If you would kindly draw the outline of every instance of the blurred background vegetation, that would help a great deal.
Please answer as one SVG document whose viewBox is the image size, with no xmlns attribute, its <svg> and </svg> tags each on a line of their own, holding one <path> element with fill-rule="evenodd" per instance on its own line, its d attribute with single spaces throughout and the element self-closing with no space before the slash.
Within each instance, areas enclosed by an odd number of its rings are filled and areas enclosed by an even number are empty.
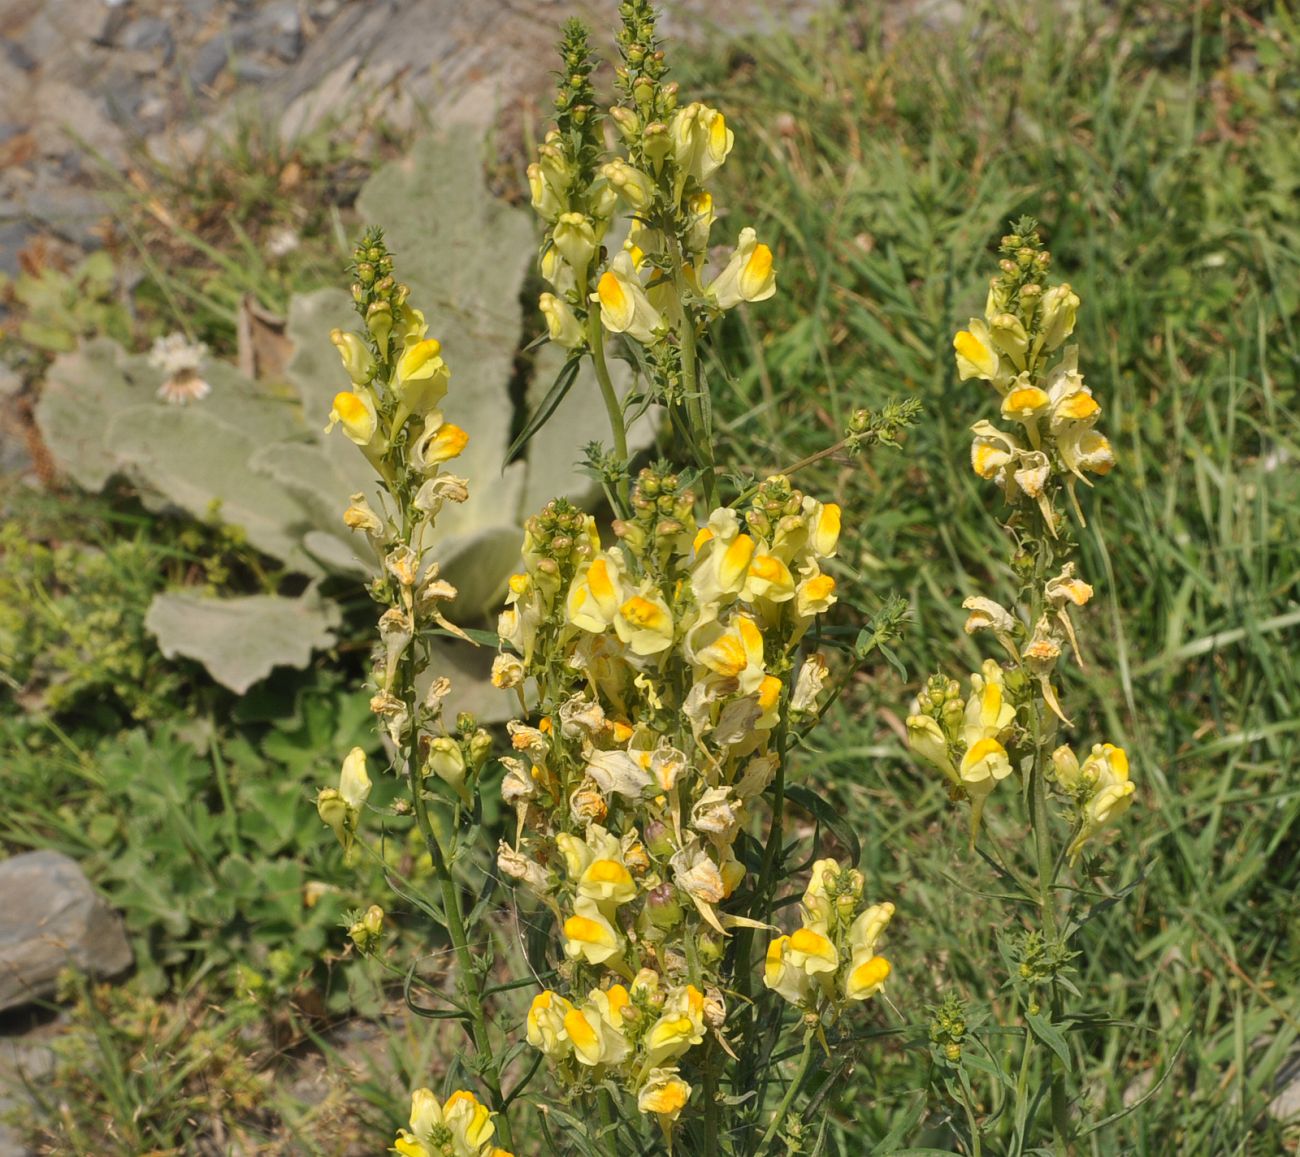
<svg viewBox="0 0 1300 1157">
<path fill-rule="evenodd" d="M 890 1001 L 850 1080 L 830 1094 L 842 1154 L 951 1146 L 929 1054 L 928 1008 L 954 990 L 972 1001 L 972 1030 L 994 1054 L 1012 1046 L 996 1033 L 1000 986 L 992 869 L 971 860 L 944 788 L 905 755 L 901 720 L 918 685 L 935 669 L 961 677 L 979 658 L 961 628 L 964 595 L 1011 593 L 997 528 L 998 496 L 968 469 L 969 424 L 988 409 L 984 390 L 955 380 L 950 337 L 981 306 L 998 239 L 1021 213 L 1039 217 L 1059 275 L 1080 293 L 1080 355 L 1121 465 L 1086 502 L 1083 570 L 1100 595 L 1087 610 L 1088 668 L 1069 670 L 1078 736 L 1112 740 L 1128 749 L 1140 798 L 1103 861 L 1118 904 L 1100 895 L 1076 976 L 1093 1015 L 1074 1032 L 1089 1120 L 1110 1122 L 1080 1142 L 1080 1152 L 1281 1154 L 1298 1143 L 1268 1108 L 1296 1065 L 1300 851 L 1300 663 L 1300 424 L 1300 23 L 1287 4 L 1126 0 L 1041 14 L 1036 6 L 976 5 L 943 29 L 908 23 L 885 38 L 874 5 L 844 5 L 803 30 L 675 55 L 682 86 L 726 111 L 738 143 L 722 175 L 734 225 L 753 222 L 777 254 L 778 297 L 733 319 L 715 381 L 721 459 L 774 472 L 833 441 L 854 408 L 913 393 L 926 408 L 903 453 L 811 467 L 799 483 L 850 511 L 840 560 L 845 619 L 872 613 L 895 591 L 911 604 L 901 664 L 859 680 L 798 766 L 859 832 L 872 895 L 896 900 Z M 279 672 L 240 698 L 214 685 L 197 665 L 161 657 L 142 622 L 155 592 L 184 585 L 231 593 L 275 592 L 285 576 L 229 526 L 151 514 L 126 487 L 99 496 L 10 485 L 0 497 L 1 849 L 57 846 L 75 855 L 128 919 L 140 968 L 126 990 L 80 989 L 74 1019 L 89 1030 L 61 1055 L 53 1096 L 72 1108 L 33 1124 L 48 1152 L 207 1151 L 215 1125 L 271 1152 L 368 1152 L 402 1115 L 405 1074 L 428 1064 L 407 1027 L 392 1028 L 388 1068 L 338 1070 L 330 1097 L 309 1107 L 267 1078 L 309 1050 L 329 1068 L 340 1021 L 400 1005 L 402 995 L 344 949 L 343 913 L 384 897 L 378 868 L 345 870 L 310 801 L 352 743 L 372 744 L 360 680 L 370 623 L 345 594 L 337 647 L 307 671 Z M 290 293 L 338 283 L 364 165 L 326 130 L 291 150 L 249 128 L 187 175 L 155 171 L 149 199 L 123 200 L 129 243 L 147 269 L 127 311 L 104 261 L 11 284 L 1 357 L 35 381 L 52 354 L 90 336 L 111 336 L 138 350 L 177 326 L 231 355 L 242 295 L 283 312 Z M 201 1026 L 202 1053 L 176 1087 L 160 1080 L 141 1024 Z M 491 166 L 496 186 L 518 199 L 523 177 L 509 148 Z M 406 877 L 422 869 L 395 828 L 390 866 Z M 278 257 L 269 239 L 291 225 L 302 244 Z M 1009 820 L 994 834 L 1013 846 L 1026 832 Z M 193 1088 L 224 1089 L 205 1109 Z"/>
</svg>

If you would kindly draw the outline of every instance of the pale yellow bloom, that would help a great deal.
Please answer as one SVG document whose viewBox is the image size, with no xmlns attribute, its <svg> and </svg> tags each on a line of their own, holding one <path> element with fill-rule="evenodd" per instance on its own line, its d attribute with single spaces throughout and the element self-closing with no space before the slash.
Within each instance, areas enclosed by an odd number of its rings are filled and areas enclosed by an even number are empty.
<svg viewBox="0 0 1300 1157">
<path fill-rule="evenodd" d="M 834 578 L 817 570 L 815 565 L 801 570 L 801 574 L 805 576 L 800 582 L 796 590 L 796 607 L 798 615 L 802 618 L 808 618 L 814 615 L 824 613 L 837 601 Z"/>
<path fill-rule="evenodd" d="M 717 308 L 727 310 L 742 302 L 757 302 L 769 299 L 776 293 L 775 273 L 770 247 L 758 242 L 756 232 L 748 227 L 741 230 L 737 247 L 727 265 L 707 287 L 706 294 Z"/>
<path fill-rule="evenodd" d="M 1071 863 L 1076 860 L 1084 844 L 1131 806 L 1136 788 L 1129 778 L 1129 761 L 1123 749 L 1110 744 L 1093 745 L 1092 751 L 1079 770 L 1079 780 L 1083 786 L 1092 788 L 1093 793 L 1082 807 L 1082 828 L 1068 850 Z"/>
<path fill-rule="evenodd" d="M 617 551 L 607 551 L 599 555 L 586 567 L 579 571 L 570 587 L 566 602 L 566 614 L 570 623 L 584 630 L 599 633 L 604 631 L 616 620 L 619 610 L 626 597 L 623 591 L 621 554 Z"/>
<path fill-rule="evenodd" d="M 666 1068 L 657 1067 L 650 1070 L 638 1095 L 637 1103 L 639 1112 L 656 1115 L 666 1133 L 670 1129 L 688 1102 L 691 1094 L 691 1086 L 679 1077 L 676 1067 Z"/>
<path fill-rule="evenodd" d="M 1017 439 L 995 427 L 986 420 L 981 420 L 971 427 L 975 435 L 971 451 L 971 461 L 974 472 L 984 479 L 1003 481 L 1000 476 L 1013 461 L 1021 446 Z"/>
<path fill-rule="evenodd" d="M 592 221 L 581 213 L 564 213 L 559 216 L 552 233 L 552 242 L 562 257 L 575 271 L 581 281 L 590 262 L 596 251 L 598 242 Z"/>
<path fill-rule="evenodd" d="M 949 744 L 937 721 L 928 715 L 909 715 L 906 720 L 909 747 L 932 765 L 944 772 L 954 784 L 959 783 L 959 776 L 949 754 Z"/>
<path fill-rule="evenodd" d="M 678 1057 L 703 1040 L 704 1030 L 704 995 L 691 984 L 671 990 L 666 999 L 662 1014 L 646 1033 L 643 1043 L 647 1065 L 655 1066 L 666 1060 Z"/>
<path fill-rule="evenodd" d="M 610 185 L 634 212 L 642 211 L 652 203 L 654 196 L 654 182 L 650 177 L 621 158 L 617 158 L 602 167 L 600 173 Z"/>
<path fill-rule="evenodd" d="M 621 1008 L 628 1004 L 628 994 L 622 986 L 616 985 L 607 993 L 600 990 L 593 990 L 587 1002 L 579 1008 L 574 1008 L 565 1014 L 564 1026 L 579 1063 L 590 1066 L 621 1063 L 631 1053 L 631 1046 L 622 1029 Z"/>
<path fill-rule="evenodd" d="M 638 277 L 631 254 L 624 251 L 617 254 L 599 280 L 593 300 L 600 304 L 602 325 L 612 333 L 623 333 L 643 344 L 651 344 L 655 339 L 655 332 L 664 326 L 663 318 L 651 303 Z"/>
<path fill-rule="evenodd" d="M 367 385 L 374 373 L 375 363 L 369 346 L 359 335 L 339 329 L 333 329 L 330 334 L 330 340 L 338 350 L 345 369 L 354 385 L 359 387 Z"/>
<path fill-rule="evenodd" d="M 679 198 L 686 179 L 691 178 L 701 183 L 705 182 L 726 159 L 734 143 L 734 134 L 727 126 L 722 113 L 699 102 L 694 102 L 677 111 L 669 127 L 673 155 L 677 171 L 677 186 L 676 194 Z"/>
<path fill-rule="evenodd" d="M 593 965 L 599 965 L 621 956 L 623 949 L 622 938 L 593 900 L 580 896 L 575 903 L 575 914 L 565 920 L 563 927 L 565 954 L 571 959 L 582 959 Z"/>
<path fill-rule="evenodd" d="M 395 422 L 395 428 L 399 427 L 407 414 L 424 415 L 435 408 L 445 396 L 451 372 L 440 355 L 441 345 L 436 339 L 424 339 L 407 346 L 398 359 L 395 369 L 393 388 L 400 404 L 400 412 Z"/>
<path fill-rule="evenodd" d="M 527 1016 L 526 1029 L 528 1043 L 553 1059 L 558 1059 L 568 1054 L 572 1047 L 565 1024 L 566 1017 L 574 1010 L 572 1004 L 562 996 L 549 990 L 544 990 L 533 999 Z"/>
<path fill-rule="evenodd" d="M 1007 371 L 1002 370 L 999 353 L 993 343 L 987 324 L 977 319 L 970 319 L 969 329 L 960 331 L 955 335 L 953 342 L 960 379 L 964 381 L 972 377 L 995 382 L 1005 378 Z"/>
<path fill-rule="evenodd" d="M 1040 298 L 1039 315 L 1040 339 L 1043 349 L 1050 352 L 1059 347 L 1073 332 L 1080 300 L 1067 283 L 1048 288 Z"/>
<path fill-rule="evenodd" d="M 880 992 L 892 970 L 889 962 L 884 956 L 876 955 L 860 960 L 854 959 L 845 978 L 845 999 L 850 1000 L 864 1000 Z"/>
<path fill-rule="evenodd" d="M 343 391 L 335 395 L 325 432 L 330 433 L 336 425 L 341 425 L 345 435 L 358 446 L 369 447 L 375 440 L 378 429 L 378 415 L 370 391 Z"/>
<path fill-rule="evenodd" d="M 547 324 L 549 338 L 554 343 L 566 349 L 575 349 L 585 344 L 586 336 L 582 325 L 566 300 L 551 293 L 544 293 L 539 296 L 538 304 Z"/>
<path fill-rule="evenodd" d="M 658 591 L 648 584 L 620 605 L 614 623 L 619 639 L 637 656 L 657 655 L 672 646 L 674 635 L 674 624 L 670 610 Z"/>
</svg>

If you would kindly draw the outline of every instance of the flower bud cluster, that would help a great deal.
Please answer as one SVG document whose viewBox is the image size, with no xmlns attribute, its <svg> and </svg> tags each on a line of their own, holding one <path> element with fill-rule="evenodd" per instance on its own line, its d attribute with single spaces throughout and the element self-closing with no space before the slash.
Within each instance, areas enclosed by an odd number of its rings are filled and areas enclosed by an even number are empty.
<svg viewBox="0 0 1300 1157">
<path fill-rule="evenodd" d="M 1001 396 L 1000 417 L 1018 428 L 1013 433 L 984 419 L 974 424 L 971 460 L 975 473 L 1000 485 L 1008 503 L 1018 504 L 1028 498 L 1035 503 L 1049 532 L 1055 537 L 1059 518 L 1054 500 L 1063 485 L 1078 512 L 1074 488 L 1077 480 L 1091 486 L 1086 474 L 1107 474 L 1116 463 L 1109 440 L 1095 428 L 1102 410 L 1078 369 L 1078 345 L 1063 345 L 1074 330 L 1079 299 L 1068 284 L 1044 285 L 1051 257 L 1042 247 L 1034 223 L 1025 221 L 1016 232 L 1003 238 L 1001 272 L 992 280 L 983 321 L 974 318 L 953 340 L 960 379 L 978 378 L 990 382 Z"/>
<path fill-rule="evenodd" d="M 734 845 L 779 763 L 775 735 L 793 716 L 815 720 L 827 668 L 821 655 L 801 655 L 800 643 L 816 619 L 835 602 L 835 580 L 821 568 L 838 547 L 840 509 L 798 492 L 784 477 L 768 478 L 744 513 L 723 506 L 699 526 L 692 512 L 696 496 L 678 475 L 660 466 L 642 470 L 630 500 L 631 517 L 615 522 L 616 544 L 602 547 L 592 518 L 557 500 L 528 524 L 523 569 L 511 582 L 510 604 L 498 624 L 514 682 L 532 708 L 529 722 L 513 722 L 502 797 L 517 812 L 516 838 L 499 849 L 500 870 L 555 914 L 562 985 L 539 996 L 529 1020 L 529 1039 L 568 1074 L 612 1075 L 668 1128 L 692 1089 L 681 1073 L 709 1026 L 723 1026 L 724 946 L 733 928 L 762 926 L 729 909 L 747 874 Z M 839 902 L 825 926 L 843 953 L 844 968 L 865 966 L 874 939 L 850 932 L 860 913 L 860 875 L 846 873 L 859 884 L 857 898 Z M 868 996 L 867 972 L 846 973 L 838 991 Z M 828 860 L 807 900 L 836 895 Z"/>
<path fill-rule="evenodd" d="M 802 926 L 792 933 L 774 938 L 768 945 L 763 979 L 766 986 L 806 1012 L 820 1013 L 824 1007 L 838 1008 L 849 1002 L 864 1000 L 881 992 L 892 969 L 888 960 L 877 952 L 877 945 L 896 909 L 890 902 L 866 905 L 863 898 L 864 879 L 857 869 L 843 869 L 833 858 L 816 861 L 800 907 Z"/>
<path fill-rule="evenodd" d="M 402 1157 L 513 1157 L 507 1151 L 492 1144 L 496 1129 L 492 1119 L 495 1115 L 470 1092 L 457 1089 L 441 1104 L 433 1092 L 425 1087 L 413 1092 L 408 1129 L 400 1129 L 392 1149 Z"/>
</svg>

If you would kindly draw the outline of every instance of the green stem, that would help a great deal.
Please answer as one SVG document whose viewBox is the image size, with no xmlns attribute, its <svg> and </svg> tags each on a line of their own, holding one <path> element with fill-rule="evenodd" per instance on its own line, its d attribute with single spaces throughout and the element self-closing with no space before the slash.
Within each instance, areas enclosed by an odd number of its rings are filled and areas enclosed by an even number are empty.
<svg viewBox="0 0 1300 1157">
<path fill-rule="evenodd" d="M 626 469 L 629 462 L 626 428 L 621 405 L 611 379 L 604 351 L 604 333 L 598 309 L 592 308 L 589 312 L 587 328 L 594 370 L 606 410 L 614 445 L 615 453 Z M 625 472 L 618 482 L 617 490 L 621 516 L 631 515 L 629 480 Z"/>
<path fill-rule="evenodd" d="M 806 1076 L 811 1061 L 815 1037 L 815 1030 L 810 1028 L 805 1031 L 804 1045 L 794 1077 L 787 1088 L 786 1093 L 767 1129 L 756 1152 L 756 1157 L 761 1157 L 769 1151 L 779 1132 L 781 1125 L 788 1113 Z"/>
<path fill-rule="evenodd" d="M 418 753 L 419 705 L 415 687 L 417 670 L 414 641 L 407 648 L 401 664 L 402 691 L 410 722 L 404 745 L 405 769 L 417 824 L 431 858 L 434 873 L 441 891 L 444 921 L 457 961 L 458 983 L 463 1005 L 470 1013 L 472 1037 L 493 1112 L 499 1112 L 496 1128 L 504 1146 L 512 1146 L 510 1123 L 504 1112 L 499 1062 L 493 1050 L 484 1007 L 481 975 L 476 971 L 466 928 L 460 890 L 453 877 L 442 842 L 435 828 L 424 793 Z M 403 539 L 409 546 L 413 536 L 408 504 L 403 502 L 404 516 Z"/>
<path fill-rule="evenodd" d="M 711 510 L 718 505 L 717 483 L 711 433 L 706 420 L 699 378 L 698 357 L 694 318 L 686 303 L 684 271 L 684 255 L 674 235 L 670 231 L 671 258 L 673 265 L 673 283 L 682 319 L 680 330 L 680 345 L 683 388 L 687 417 L 692 437 L 700 458 L 701 478 L 707 508 Z"/>
</svg>

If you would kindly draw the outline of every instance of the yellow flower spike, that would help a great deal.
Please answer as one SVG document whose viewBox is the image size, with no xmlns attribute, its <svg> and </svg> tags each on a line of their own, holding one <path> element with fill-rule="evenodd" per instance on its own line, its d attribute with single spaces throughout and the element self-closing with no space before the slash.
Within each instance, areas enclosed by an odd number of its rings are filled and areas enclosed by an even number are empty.
<svg viewBox="0 0 1300 1157">
<path fill-rule="evenodd" d="M 852 1001 L 865 1000 L 882 991 L 885 983 L 891 972 L 891 967 L 886 957 L 875 955 L 852 963 L 845 979 L 845 999 Z"/>
<path fill-rule="evenodd" d="M 586 335 L 582 325 L 566 300 L 549 293 L 542 293 L 539 298 L 538 305 L 546 321 L 549 339 L 563 348 L 572 350 L 583 346 L 586 341 Z"/>
<path fill-rule="evenodd" d="M 674 624 L 670 610 L 658 591 L 648 586 L 621 604 L 614 621 L 615 630 L 619 638 L 635 655 L 643 657 L 659 654 L 671 647 L 674 636 Z"/>
<path fill-rule="evenodd" d="M 330 433 L 336 425 L 341 425 L 345 435 L 356 444 L 364 448 L 369 447 L 375 442 L 378 429 L 378 417 L 374 401 L 367 389 L 363 392 L 353 391 L 341 392 L 335 395 L 325 432 Z"/>
<path fill-rule="evenodd" d="M 742 302 L 757 302 L 769 299 L 776 293 L 775 275 L 771 250 L 765 245 L 758 243 L 756 232 L 747 227 L 741 230 L 737 247 L 727 265 L 707 287 L 705 294 L 718 309 L 727 310 Z"/>
<path fill-rule="evenodd" d="M 997 382 L 1005 376 L 998 351 L 994 346 L 987 325 L 977 319 L 971 319 L 967 330 L 958 331 L 953 340 L 958 372 L 962 381 L 974 378 Z"/>
<path fill-rule="evenodd" d="M 552 1059 L 562 1058 L 573 1050 L 565 1025 L 566 1016 L 573 1010 L 572 1004 L 562 996 L 549 990 L 544 990 L 533 999 L 527 1016 L 526 1029 L 528 1043 Z"/>
<path fill-rule="evenodd" d="M 599 280 L 593 301 L 600 304 L 602 326 L 612 333 L 624 333 L 642 344 L 651 344 L 655 339 L 655 332 L 664 326 L 663 318 L 651 303 L 638 277 L 632 256 L 623 250 L 614 257 L 609 267 Z"/>
<path fill-rule="evenodd" d="M 563 927 L 565 955 L 570 959 L 582 959 L 593 965 L 603 964 L 621 956 L 623 949 L 622 938 L 592 900 L 580 896 L 575 904 L 575 914 L 564 921 Z"/>
</svg>

